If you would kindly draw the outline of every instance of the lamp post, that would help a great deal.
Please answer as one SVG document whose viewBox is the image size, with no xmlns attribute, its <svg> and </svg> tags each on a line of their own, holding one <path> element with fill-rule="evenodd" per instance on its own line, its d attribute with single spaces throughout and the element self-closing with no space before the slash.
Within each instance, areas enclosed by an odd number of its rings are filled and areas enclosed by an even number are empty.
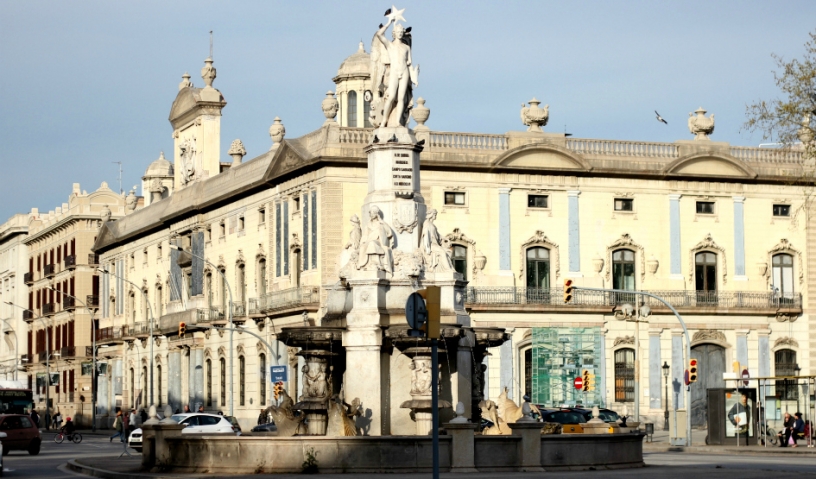
<svg viewBox="0 0 816 479">
<path fill-rule="evenodd" d="M 14 375 L 13 379 L 16 381 L 18 378 L 18 372 L 19 366 L 18 368 L 19 354 L 19 340 L 17 332 L 14 329 L 9 322 L 11 318 L 6 319 L 0 319 L 0 321 L 4 321 L 15 335 L 15 354 L 14 371 Z"/>
<path fill-rule="evenodd" d="M 234 350 L 233 344 L 234 328 L 232 314 L 232 304 L 233 300 L 230 286 L 224 273 L 214 264 L 205 258 L 190 251 L 187 252 L 192 256 L 212 266 L 221 276 L 226 286 L 229 297 L 229 303 L 227 306 L 227 315 L 230 331 L 229 348 L 230 352 L 229 356 L 230 384 L 230 416 L 234 416 L 234 370 L 233 366 Z M 170 243 L 170 248 L 182 252 L 187 251 L 175 244 Z"/>
<path fill-rule="evenodd" d="M 634 387 L 635 391 L 634 404 L 635 412 L 634 416 L 635 422 L 639 422 L 640 402 L 640 370 L 639 325 L 642 320 L 648 323 L 647 319 L 651 312 L 649 305 L 640 305 L 637 309 L 629 304 L 625 304 L 620 307 L 623 314 L 623 319 L 627 321 L 631 321 L 635 323 L 635 328 L 634 347 L 635 351 L 634 364 L 635 368 L 634 375 Z"/>
<path fill-rule="evenodd" d="M 669 419 L 668 398 L 669 400 L 668 391 L 668 380 L 670 372 L 670 367 L 667 363 L 667 361 L 664 361 L 664 365 L 662 367 L 662 371 L 664 379 L 664 401 L 665 405 L 664 416 L 664 430 L 668 431 L 669 427 Z"/>
<path fill-rule="evenodd" d="M 131 281 L 121 276 L 117 275 L 99 267 L 96 271 L 123 280 L 141 292 L 144 297 L 144 300 L 148 308 L 149 316 L 150 349 L 149 356 L 150 371 L 149 376 L 150 388 L 149 392 L 150 396 L 150 403 L 154 404 L 154 351 L 153 347 L 154 343 L 154 324 L 155 320 L 150 303 L 148 299 L 147 293 Z"/>
<path fill-rule="evenodd" d="M 49 360 L 50 356 L 50 352 L 48 349 L 50 338 L 48 328 L 44 320 L 41 316 L 35 314 L 32 310 L 16 304 L 10 301 L 6 301 L 5 303 L 12 306 L 17 307 L 30 312 L 42 323 L 45 331 L 46 369 L 46 398 L 45 415 L 48 416 L 48 412 L 50 395 L 50 364 Z M 44 420 L 46 427 L 49 423 L 48 419 Z"/>
<path fill-rule="evenodd" d="M 797 377 L 795 385 L 796 396 L 797 398 L 797 413 L 799 410 L 800 405 L 799 396 L 799 390 L 798 377 L 801 371 L 800 367 L 797 362 L 795 366 L 794 371 L 796 377 Z"/>
<path fill-rule="evenodd" d="M 92 366 L 93 370 L 92 375 L 92 431 L 96 432 L 96 408 L 97 396 L 96 392 L 97 386 L 96 357 L 96 331 L 94 317 L 96 310 L 91 310 L 86 303 L 82 301 L 77 297 L 50 287 L 46 287 L 46 288 L 64 296 L 73 298 L 74 300 L 78 302 L 89 312 L 92 329 Z"/>
</svg>

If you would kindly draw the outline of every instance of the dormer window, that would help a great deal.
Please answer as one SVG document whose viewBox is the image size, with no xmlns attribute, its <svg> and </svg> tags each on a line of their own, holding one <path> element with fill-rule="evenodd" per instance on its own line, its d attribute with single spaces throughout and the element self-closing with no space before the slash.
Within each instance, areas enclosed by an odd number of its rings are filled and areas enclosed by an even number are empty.
<svg viewBox="0 0 816 479">
<path fill-rule="evenodd" d="M 349 127 L 357 127 L 357 93 L 353 90 L 347 93 L 347 123 Z"/>
</svg>

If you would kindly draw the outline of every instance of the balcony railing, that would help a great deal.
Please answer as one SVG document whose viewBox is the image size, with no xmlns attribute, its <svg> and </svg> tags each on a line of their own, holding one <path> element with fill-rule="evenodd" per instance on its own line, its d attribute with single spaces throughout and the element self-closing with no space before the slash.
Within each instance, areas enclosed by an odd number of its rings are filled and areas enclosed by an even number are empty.
<svg viewBox="0 0 816 479">
<path fill-rule="evenodd" d="M 122 339 L 123 335 L 123 327 L 112 327 L 107 327 L 96 330 L 96 342 L 104 342 Z"/>
<path fill-rule="evenodd" d="M 75 302 L 76 302 L 74 297 L 72 296 L 64 296 L 63 299 L 63 308 L 68 311 L 76 309 Z"/>
<path fill-rule="evenodd" d="M 473 304 L 519 305 L 590 306 L 612 307 L 626 303 L 635 303 L 638 297 L 652 308 L 666 307 L 661 302 L 653 298 L 633 294 L 575 290 L 573 294 L 573 300 L 566 305 L 563 301 L 563 289 L 548 289 L 501 287 L 486 288 L 472 287 L 466 290 L 466 303 Z M 781 295 L 771 292 L 711 291 L 647 291 L 664 299 L 675 308 L 702 307 L 711 307 L 731 309 L 802 309 L 801 294 L 787 294 Z"/>
<path fill-rule="evenodd" d="M 232 312 L 233 318 L 241 317 L 242 318 L 247 316 L 247 302 L 231 302 Z"/>
<path fill-rule="evenodd" d="M 133 324 L 128 327 L 128 336 L 148 336 L 150 333 L 150 322 L 138 322 Z M 154 330 L 159 328 L 155 325 L 154 326 Z"/>
<path fill-rule="evenodd" d="M 99 264 L 99 255 L 97 254 L 89 254 L 88 259 L 88 265 L 91 266 L 98 266 Z"/>
<path fill-rule="evenodd" d="M 34 280 L 33 276 L 34 276 L 32 272 L 29 272 L 24 274 L 24 282 L 26 285 L 30 285 L 33 284 Z"/>
<path fill-rule="evenodd" d="M 21 366 L 22 365 L 29 365 L 33 363 L 33 359 L 32 355 L 24 354 L 20 357 Z"/>
<path fill-rule="evenodd" d="M 74 269 L 76 266 L 76 255 L 68 255 L 70 256 L 65 256 L 64 261 L 64 265 L 66 269 Z"/>
<path fill-rule="evenodd" d="M 56 265 L 54 264 L 44 265 L 44 275 L 47 277 L 52 277 L 55 275 L 56 271 Z"/>
<path fill-rule="evenodd" d="M 43 315 L 51 315 L 55 314 L 56 310 L 56 303 L 50 302 L 52 303 L 45 303 L 42 308 L 42 311 Z"/>
<path fill-rule="evenodd" d="M 50 355 L 50 359 L 48 360 L 53 360 L 55 357 L 54 352 L 44 351 L 40 351 L 38 354 L 38 361 L 41 362 L 46 362 L 46 358 Z"/>
<path fill-rule="evenodd" d="M 264 295 L 257 299 L 250 299 L 248 303 L 248 308 L 249 314 L 256 314 L 278 310 L 292 308 L 308 304 L 315 304 L 319 303 L 319 287 L 304 286 L 279 291 L 271 292 Z"/>
<path fill-rule="evenodd" d="M 60 349 L 59 354 L 62 359 L 68 358 L 72 358 L 76 357 L 76 347 L 74 346 L 67 346 L 69 347 L 64 347 Z"/>
<path fill-rule="evenodd" d="M 86 304 L 88 308 L 98 308 L 99 306 L 99 296 L 97 295 L 87 295 L 86 300 Z"/>
<path fill-rule="evenodd" d="M 22 312 L 22 317 L 24 321 L 29 322 L 33 321 L 34 319 L 34 315 L 33 311 L 27 309 Z"/>
</svg>

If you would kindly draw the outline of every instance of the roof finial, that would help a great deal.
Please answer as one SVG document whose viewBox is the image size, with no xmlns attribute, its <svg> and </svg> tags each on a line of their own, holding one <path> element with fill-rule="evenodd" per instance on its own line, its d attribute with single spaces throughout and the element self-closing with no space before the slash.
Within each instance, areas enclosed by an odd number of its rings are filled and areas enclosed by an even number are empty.
<svg viewBox="0 0 816 479">
<path fill-rule="evenodd" d="M 209 32 L 210 36 L 210 43 L 209 58 L 213 59 L 213 32 L 212 30 Z"/>
</svg>

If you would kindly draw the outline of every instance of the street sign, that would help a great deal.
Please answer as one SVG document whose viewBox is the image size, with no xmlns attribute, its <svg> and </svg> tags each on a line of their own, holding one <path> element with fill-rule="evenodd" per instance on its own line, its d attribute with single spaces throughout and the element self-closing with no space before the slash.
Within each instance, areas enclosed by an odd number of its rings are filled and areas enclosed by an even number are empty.
<svg viewBox="0 0 816 479">
<path fill-rule="evenodd" d="M 270 366 L 270 374 L 271 382 L 275 383 L 276 382 L 288 382 L 288 365 L 281 365 L 279 366 Z"/>
<path fill-rule="evenodd" d="M 749 385 L 749 381 L 748 378 L 750 378 L 749 370 L 745 369 L 742 372 L 742 378 L 744 379 L 743 382 L 746 387 Z"/>
<path fill-rule="evenodd" d="M 428 319 L 428 314 L 425 301 L 418 293 L 412 293 L 406 301 L 405 312 L 407 322 L 410 328 L 409 335 L 418 337 L 425 335 L 421 330 Z"/>
<path fill-rule="evenodd" d="M 576 390 L 582 390 L 583 386 L 583 381 L 582 377 L 576 377 L 574 380 L 574 386 Z"/>
</svg>

